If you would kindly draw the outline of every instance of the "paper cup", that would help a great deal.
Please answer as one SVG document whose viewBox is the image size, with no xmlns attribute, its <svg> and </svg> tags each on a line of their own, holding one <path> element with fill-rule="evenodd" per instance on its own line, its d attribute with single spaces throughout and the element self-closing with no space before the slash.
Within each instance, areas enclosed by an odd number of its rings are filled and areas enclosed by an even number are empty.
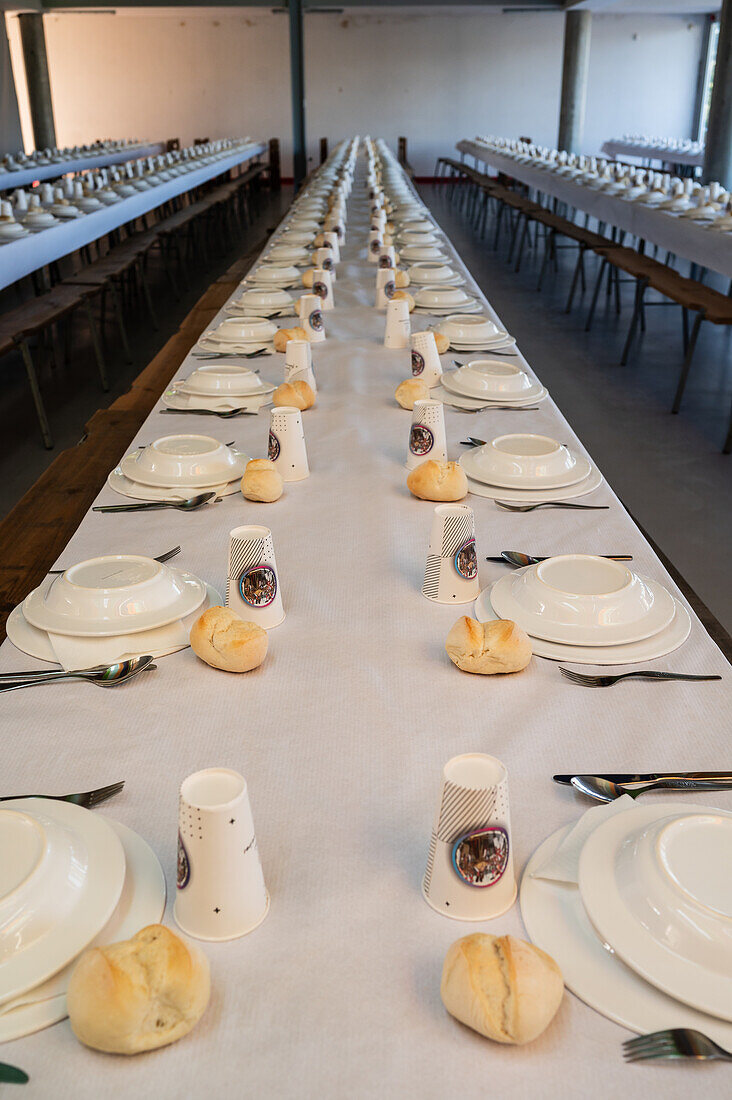
<svg viewBox="0 0 732 1100">
<path fill-rule="evenodd" d="M 379 267 L 376 272 L 376 291 L 375 308 L 382 310 L 386 308 L 395 291 L 395 269 L 387 267 Z"/>
<path fill-rule="evenodd" d="M 268 448 L 268 457 L 275 465 L 285 482 L 301 481 L 309 476 L 309 468 L 301 412 L 295 407 L 282 406 L 272 409 L 270 413 L 270 426 Z"/>
<path fill-rule="evenodd" d="M 412 375 L 424 381 L 428 387 L 432 388 L 439 383 L 443 372 L 434 334 L 431 330 L 416 333 L 412 333 L 410 338 Z"/>
<path fill-rule="evenodd" d="M 507 773 L 504 765 L 492 756 L 477 753 L 455 756 L 444 766 L 441 792 L 432 833 L 426 872 L 423 882 L 423 896 L 433 909 L 454 919 L 473 921 L 489 920 L 506 912 L 514 904 L 516 893 L 510 823 Z"/>
<path fill-rule="evenodd" d="M 307 338 L 310 343 L 316 343 L 323 342 L 326 338 L 322 312 L 322 303 L 319 295 L 310 293 L 300 297 L 298 304 L 298 312 L 302 327 L 306 333 Z"/>
<path fill-rule="evenodd" d="M 314 393 L 317 393 L 317 386 L 312 364 L 312 355 L 310 345 L 307 340 L 290 340 L 286 342 L 285 355 L 285 363 L 284 378 L 285 382 L 304 381 L 310 385 Z"/>
<path fill-rule="evenodd" d="M 435 399 L 415 400 L 409 437 L 406 467 L 411 470 L 423 462 L 429 460 L 447 462 L 447 454 L 443 404 Z"/>
<path fill-rule="evenodd" d="M 394 246 L 383 244 L 378 257 L 378 266 L 381 268 L 396 268 L 396 254 Z"/>
<path fill-rule="evenodd" d="M 201 940 L 222 941 L 237 938 L 254 930 L 266 917 L 270 902 L 263 876 L 246 783 L 238 772 L 223 768 L 210 768 L 194 773 L 184 780 L 180 790 L 176 901 L 174 905 L 174 918 L 184 933 Z"/>
<path fill-rule="evenodd" d="M 331 248 L 324 246 L 313 251 L 312 257 L 312 261 L 315 268 L 324 269 L 330 272 L 332 282 L 336 282 L 336 277 L 335 262 Z"/>
<path fill-rule="evenodd" d="M 410 328 L 409 306 L 405 299 L 393 299 L 388 302 L 386 309 L 386 320 L 384 342 L 384 346 L 390 348 L 405 348 L 409 346 Z"/>
<path fill-rule="evenodd" d="M 369 262 L 377 263 L 380 251 L 383 246 L 383 235 L 380 229 L 371 229 L 369 232 L 367 253 Z"/>
<path fill-rule="evenodd" d="M 314 268 L 312 292 L 319 297 L 321 301 L 321 310 L 326 311 L 334 309 L 334 301 L 331 271 L 323 268 Z"/>
<path fill-rule="evenodd" d="M 257 525 L 246 525 L 233 529 L 230 533 L 229 554 L 227 574 L 226 605 L 241 616 L 244 620 L 254 622 L 267 631 L 279 625 L 285 618 L 271 532 L 268 527 Z"/>
<path fill-rule="evenodd" d="M 330 247 L 333 257 L 334 264 L 338 264 L 340 261 L 340 250 L 338 234 L 334 231 L 330 230 L 325 230 L 323 233 L 323 238 L 325 242 L 325 247 Z"/>
<path fill-rule="evenodd" d="M 468 505 L 451 503 L 436 506 L 434 513 L 423 584 L 422 593 L 426 598 L 439 603 L 462 604 L 475 601 L 480 594 L 474 518 L 473 510 Z"/>
</svg>

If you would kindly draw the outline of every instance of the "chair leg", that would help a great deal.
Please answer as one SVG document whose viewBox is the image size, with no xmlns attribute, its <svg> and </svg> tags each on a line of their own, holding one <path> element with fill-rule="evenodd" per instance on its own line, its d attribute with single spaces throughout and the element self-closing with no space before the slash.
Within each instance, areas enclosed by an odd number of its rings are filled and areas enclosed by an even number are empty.
<svg viewBox="0 0 732 1100">
<path fill-rule="evenodd" d="M 643 296 L 648 283 L 648 279 L 636 279 L 636 285 L 634 311 L 632 317 L 631 322 L 626 341 L 620 361 L 620 365 L 626 365 L 628 358 L 633 338 L 635 334 L 638 323 L 642 316 L 643 302 Z"/>
<path fill-rule="evenodd" d="M 565 308 L 565 313 L 570 314 L 576 289 L 580 273 L 582 273 L 582 280 L 584 285 L 584 247 L 580 244 L 578 252 L 578 257 L 568 298 Z"/>
<path fill-rule="evenodd" d="M 493 244 L 493 250 L 497 249 L 499 240 L 501 223 L 505 205 L 502 201 L 500 201 L 496 219 L 496 223 Z"/>
<path fill-rule="evenodd" d="M 90 300 L 85 298 L 83 304 L 87 316 L 93 345 L 103 391 L 108 392 L 110 388 L 102 349 L 92 311 Z"/>
<path fill-rule="evenodd" d="M 699 311 L 696 316 L 690 337 L 688 346 L 681 372 L 677 389 L 672 407 L 672 413 L 677 414 L 679 411 L 697 340 L 700 328 L 705 316 L 703 311 Z"/>
<path fill-rule="evenodd" d="M 52 449 L 54 445 L 38 382 L 36 371 L 27 341 L 23 338 L 19 343 L 38 420 L 45 449 Z"/>
<path fill-rule="evenodd" d="M 730 418 L 728 431 L 725 443 L 721 452 L 729 455 L 732 451 L 732 406 L 731 404 L 730 413 Z"/>
<path fill-rule="evenodd" d="M 591 326 L 605 270 L 608 265 L 608 260 L 604 256 L 597 279 L 585 327 L 586 332 L 590 331 Z"/>
<path fill-rule="evenodd" d="M 129 344 L 123 317 L 122 304 L 114 280 L 110 280 L 109 287 L 114 307 L 119 330 L 120 337 L 127 362 L 132 364 L 133 360 Z"/>
<path fill-rule="evenodd" d="M 555 232 L 552 228 L 548 235 L 544 235 L 544 253 L 543 260 L 537 285 L 537 292 L 540 292 L 542 287 L 544 277 L 549 261 L 551 253 L 552 240 Z"/>
<path fill-rule="evenodd" d="M 150 288 L 144 268 L 144 257 L 141 257 L 138 265 L 138 272 L 152 326 L 156 332 L 159 328 L 155 313 L 150 292 Z"/>
</svg>

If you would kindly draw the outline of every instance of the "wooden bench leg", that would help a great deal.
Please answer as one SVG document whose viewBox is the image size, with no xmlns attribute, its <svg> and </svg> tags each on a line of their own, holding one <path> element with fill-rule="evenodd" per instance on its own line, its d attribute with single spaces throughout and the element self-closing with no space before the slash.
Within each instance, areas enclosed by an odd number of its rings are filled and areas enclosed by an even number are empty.
<svg viewBox="0 0 732 1100">
<path fill-rule="evenodd" d="M 26 339 L 21 339 L 19 343 L 38 419 L 44 446 L 48 449 L 52 449 L 54 445 L 41 395 L 35 368 L 28 344 Z"/>
<path fill-rule="evenodd" d="M 688 346 L 681 372 L 677 389 L 672 408 L 672 413 L 677 414 L 679 411 L 697 340 L 700 328 L 705 316 L 703 311 L 699 311 L 696 316 L 690 337 Z"/>
<path fill-rule="evenodd" d="M 732 406 L 731 404 L 730 413 L 730 418 L 728 431 L 725 443 L 721 452 L 729 455 L 732 451 Z"/>
<path fill-rule="evenodd" d="M 544 277 L 551 255 L 555 230 L 552 228 L 544 237 L 544 255 L 537 286 L 537 292 L 541 291 Z"/>
<path fill-rule="evenodd" d="M 570 314 L 578 281 L 581 272 L 584 285 L 584 256 L 585 246 L 580 242 L 578 253 L 578 257 L 568 298 L 565 308 L 565 313 Z"/>
<path fill-rule="evenodd" d="M 524 214 L 524 224 L 522 233 L 519 242 L 518 253 L 514 270 L 516 274 L 519 272 L 523 252 L 525 243 L 530 226 L 531 220 L 529 214 Z"/>
<path fill-rule="evenodd" d="M 597 278 L 589 311 L 585 327 L 586 332 L 590 331 L 591 326 L 603 278 L 608 262 L 607 257 L 603 257 L 599 273 Z"/>
<path fill-rule="evenodd" d="M 89 298 L 85 298 L 83 304 L 87 316 L 93 345 L 103 391 L 108 392 L 110 388 L 102 349 L 93 315 Z"/>
<path fill-rule="evenodd" d="M 131 364 L 133 360 L 125 327 L 121 300 L 114 281 L 112 278 L 109 283 L 109 287 L 115 311 L 121 342 L 124 350 L 126 361 Z"/>
<path fill-rule="evenodd" d="M 158 332 L 159 328 L 152 301 L 149 284 L 147 278 L 144 268 L 144 257 L 140 257 L 137 267 L 139 277 L 151 322 L 153 329 Z"/>
<path fill-rule="evenodd" d="M 648 283 L 648 279 L 637 278 L 636 284 L 634 310 L 628 334 L 620 361 L 620 365 L 626 365 L 628 358 L 631 346 L 639 321 L 642 317 L 643 307 L 643 297 Z"/>
</svg>

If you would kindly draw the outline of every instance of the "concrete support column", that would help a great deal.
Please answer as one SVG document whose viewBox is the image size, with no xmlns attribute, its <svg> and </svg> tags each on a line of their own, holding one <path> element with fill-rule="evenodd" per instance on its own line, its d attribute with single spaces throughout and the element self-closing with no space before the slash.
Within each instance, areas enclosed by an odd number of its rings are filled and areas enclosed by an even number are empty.
<svg viewBox="0 0 732 1100">
<path fill-rule="evenodd" d="M 558 149 L 576 153 L 582 152 L 582 148 L 591 34 L 591 11 L 566 11 L 565 22 L 562 82 L 558 138 Z"/>
<path fill-rule="evenodd" d="M 732 185 L 732 0 L 723 0 L 720 16 L 720 26 L 707 129 L 703 175 L 705 181 L 718 180 L 727 187 Z"/>
<path fill-rule="evenodd" d="M 307 165 L 305 135 L 304 45 L 302 0 L 288 0 L 290 41 L 293 148 L 293 168 L 295 191 L 299 189 L 307 173 Z"/>
<path fill-rule="evenodd" d="M 19 14 L 19 20 L 35 146 L 36 150 L 56 146 L 55 129 L 42 14 L 32 12 Z"/>
</svg>

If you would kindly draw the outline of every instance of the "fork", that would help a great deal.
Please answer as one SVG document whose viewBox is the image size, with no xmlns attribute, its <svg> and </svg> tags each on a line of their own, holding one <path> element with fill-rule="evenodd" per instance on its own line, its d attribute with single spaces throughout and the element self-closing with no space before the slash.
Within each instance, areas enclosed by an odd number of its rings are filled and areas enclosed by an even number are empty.
<svg viewBox="0 0 732 1100">
<path fill-rule="evenodd" d="M 163 563 L 180 553 L 182 547 L 178 546 L 169 551 L 152 559 L 162 563 Z M 62 574 L 67 570 L 49 570 L 47 575 L 60 575 Z M 1 675 L 0 679 L 2 679 Z"/>
<path fill-rule="evenodd" d="M 514 512 L 529 512 L 537 509 L 549 507 L 583 510 L 607 510 L 610 506 L 577 504 L 569 502 L 559 501 L 546 502 L 529 505 L 515 505 L 496 499 L 495 504 L 502 509 Z"/>
<path fill-rule="evenodd" d="M 89 791 L 64 795 L 63 796 L 39 794 L 29 795 L 0 796 L 0 802 L 25 798 L 40 798 L 70 802 L 82 807 L 91 809 L 121 792 L 125 785 L 125 781 L 112 784 Z"/>
<path fill-rule="evenodd" d="M 506 405 L 489 404 L 474 408 L 464 408 L 459 406 L 451 405 L 449 407 L 460 413 L 465 413 L 469 414 L 495 410 L 520 411 L 538 411 L 538 406 L 525 406 Z M 449 402 L 444 403 L 449 404 Z"/>
<path fill-rule="evenodd" d="M 258 410 L 251 410 L 245 407 L 229 410 L 219 411 L 208 409 L 189 408 L 185 409 L 166 408 L 159 410 L 161 413 L 178 415 L 183 414 L 214 415 L 220 418 L 226 419 L 241 415 L 258 415 Z"/>
<path fill-rule="evenodd" d="M 632 1062 L 659 1059 L 686 1059 L 732 1061 L 732 1054 L 723 1048 L 699 1031 L 687 1028 L 665 1029 L 623 1042 L 623 1052 L 626 1062 Z"/>
<path fill-rule="evenodd" d="M 600 675 L 582 674 L 560 666 L 560 673 L 571 682 L 588 687 L 605 687 L 612 686 L 622 680 L 633 678 L 649 680 L 709 681 L 722 679 L 721 675 L 696 675 L 644 670 L 640 670 L 618 675 Z"/>
</svg>

